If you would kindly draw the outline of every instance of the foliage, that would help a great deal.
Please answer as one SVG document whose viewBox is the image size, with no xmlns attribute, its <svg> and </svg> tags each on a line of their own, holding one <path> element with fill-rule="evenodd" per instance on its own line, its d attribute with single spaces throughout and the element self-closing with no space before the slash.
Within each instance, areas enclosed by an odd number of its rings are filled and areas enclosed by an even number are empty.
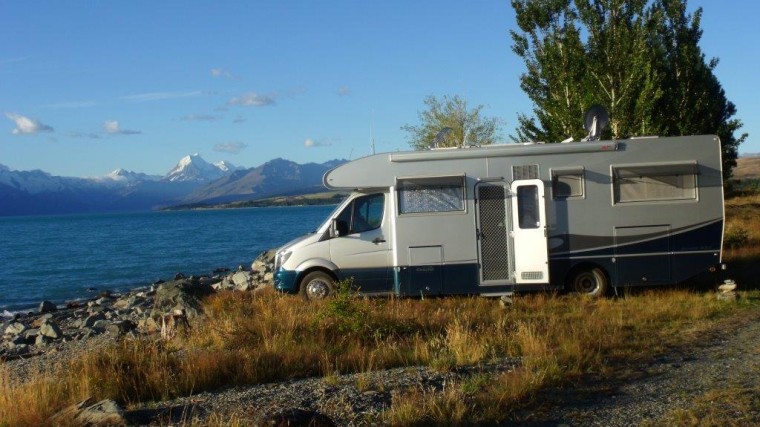
<svg viewBox="0 0 760 427">
<path fill-rule="evenodd" d="M 358 298 L 357 290 L 353 288 L 353 281 L 349 279 L 339 282 L 335 293 L 326 303 L 317 315 L 316 319 L 321 322 L 328 321 L 341 333 L 358 332 L 364 325 L 366 314 L 362 308 L 357 302 Z"/>
<path fill-rule="evenodd" d="M 724 246 L 727 248 L 734 249 L 748 245 L 750 239 L 748 230 L 740 226 L 736 226 L 726 230 L 724 238 Z"/>
<path fill-rule="evenodd" d="M 734 137 L 743 124 L 734 117 L 737 108 L 727 98 L 714 72 L 718 59 L 707 60 L 699 45 L 702 34 L 700 27 L 702 9 L 698 9 L 692 14 L 686 14 L 686 0 L 511 0 L 516 13 L 519 31 L 512 31 L 513 51 L 524 60 L 527 69 L 521 78 L 521 87 L 534 103 L 534 116 L 520 115 L 514 140 L 560 141 L 570 136 L 577 139 L 585 135 L 582 120 L 584 111 L 594 104 L 601 104 L 609 110 L 611 119 L 609 127 L 603 137 L 616 139 L 655 134 L 666 136 L 698 134 L 718 134 L 722 143 L 724 176 L 728 178 L 736 162 L 738 145 L 746 138 L 746 134 Z"/>
<path fill-rule="evenodd" d="M 442 100 L 431 95 L 424 100 L 427 110 L 419 112 L 420 125 L 414 125 L 406 124 L 400 128 L 409 133 L 409 143 L 414 149 L 419 150 L 430 148 L 440 133 L 437 143 L 437 147 L 458 147 L 474 145 L 476 146 L 492 144 L 496 142 L 499 136 L 499 130 L 501 123 L 498 118 L 482 116 L 481 112 L 484 106 L 479 105 L 472 109 L 468 109 L 467 102 L 457 95 L 452 97 L 445 95 Z M 446 128 L 450 128 L 450 131 L 442 131 Z"/>
</svg>

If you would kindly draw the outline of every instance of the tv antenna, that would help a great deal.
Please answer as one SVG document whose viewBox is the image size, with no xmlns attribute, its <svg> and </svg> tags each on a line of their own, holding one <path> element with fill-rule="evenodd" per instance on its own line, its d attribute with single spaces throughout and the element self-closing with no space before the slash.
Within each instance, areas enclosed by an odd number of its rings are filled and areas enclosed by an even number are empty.
<svg viewBox="0 0 760 427">
<path fill-rule="evenodd" d="M 452 131 L 452 128 L 447 126 L 447 127 L 442 128 L 436 135 L 429 148 L 433 149 L 438 148 L 441 141 L 445 139 L 448 134 Z"/>
<path fill-rule="evenodd" d="M 602 131 L 606 128 L 609 123 L 609 116 L 607 111 L 602 105 L 595 104 L 590 107 L 585 114 L 584 121 L 584 128 L 588 133 L 587 137 L 582 140 L 584 141 L 597 141 L 600 139 Z"/>
<path fill-rule="evenodd" d="M 370 134 L 371 150 L 371 154 L 375 155 L 375 142 L 373 134 L 374 116 L 374 108 L 372 111 L 370 129 Z"/>
</svg>

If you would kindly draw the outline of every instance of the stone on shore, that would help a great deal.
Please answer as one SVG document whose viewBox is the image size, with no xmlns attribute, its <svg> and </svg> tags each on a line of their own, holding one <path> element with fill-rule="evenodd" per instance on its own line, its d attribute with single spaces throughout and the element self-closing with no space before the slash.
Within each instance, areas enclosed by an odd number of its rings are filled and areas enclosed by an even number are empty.
<svg viewBox="0 0 760 427">
<path fill-rule="evenodd" d="M 53 303 L 49 301 L 45 300 L 40 303 L 38 310 L 39 313 L 46 313 L 53 312 L 57 310 L 57 306 Z"/>
<path fill-rule="evenodd" d="M 23 323 L 17 322 L 11 322 L 6 328 L 4 332 L 7 335 L 9 335 L 13 336 L 18 335 L 25 331 L 28 328 Z"/>
<path fill-rule="evenodd" d="M 205 285 L 189 279 L 175 280 L 177 281 L 166 282 L 162 284 L 157 288 L 154 300 L 154 310 L 160 315 L 180 309 L 185 311 L 188 318 L 198 317 L 203 311 L 199 298 L 211 294 L 213 290 L 210 285 Z"/>
<path fill-rule="evenodd" d="M 40 325 L 39 332 L 39 336 L 43 336 L 48 337 L 54 339 L 58 339 L 63 337 L 63 333 L 60 328 L 55 322 L 49 320 L 44 322 Z"/>
</svg>

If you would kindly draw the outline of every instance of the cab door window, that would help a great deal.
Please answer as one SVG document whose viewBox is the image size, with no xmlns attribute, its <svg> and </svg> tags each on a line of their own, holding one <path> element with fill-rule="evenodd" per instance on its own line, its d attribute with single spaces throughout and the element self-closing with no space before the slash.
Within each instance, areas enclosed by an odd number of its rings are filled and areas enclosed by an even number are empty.
<svg viewBox="0 0 760 427">
<path fill-rule="evenodd" d="M 336 220 L 345 222 L 348 226 L 349 234 L 359 233 L 378 228 L 382 222 L 384 211 L 384 194 L 371 194 L 373 195 L 362 196 L 355 199 L 337 216 Z"/>
</svg>

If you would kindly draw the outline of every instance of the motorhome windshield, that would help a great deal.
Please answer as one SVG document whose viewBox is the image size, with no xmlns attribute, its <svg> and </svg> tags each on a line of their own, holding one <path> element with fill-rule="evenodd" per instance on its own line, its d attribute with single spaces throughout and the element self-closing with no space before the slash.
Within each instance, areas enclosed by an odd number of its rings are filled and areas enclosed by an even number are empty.
<svg viewBox="0 0 760 427">
<path fill-rule="evenodd" d="M 332 219 L 352 200 L 361 193 L 354 192 L 349 195 L 340 203 L 335 207 L 333 211 L 328 215 L 323 223 L 317 228 L 317 232 L 325 232 L 330 225 Z"/>
</svg>

